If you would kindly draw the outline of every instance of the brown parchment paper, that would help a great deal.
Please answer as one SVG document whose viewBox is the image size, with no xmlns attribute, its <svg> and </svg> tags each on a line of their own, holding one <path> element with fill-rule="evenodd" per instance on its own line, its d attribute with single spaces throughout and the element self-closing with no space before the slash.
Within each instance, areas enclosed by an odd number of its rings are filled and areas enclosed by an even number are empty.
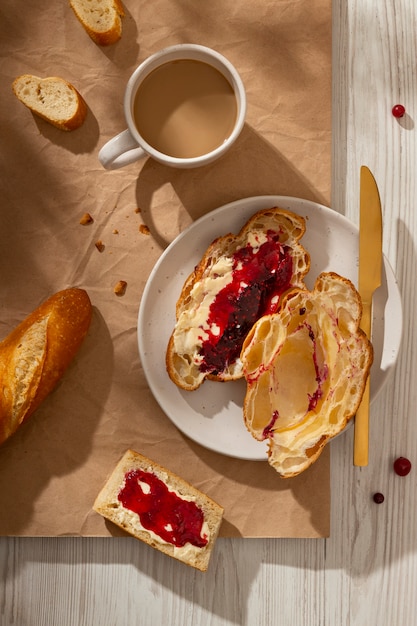
<svg viewBox="0 0 417 626">
<path fill-rule="evenodd" d="M 97 494 L 122 453 L 131 447 L 154 459 L 202 489 L 226 508 L 222 536 L 265 537 L 321 537 L 329 534 L 329 451 L 310 469 L 295 479 L 283 481 L 267 463 L 242 461 L 211 452 L 182 435 L 159 408 L 146 383 L 137 348 L 137 315 L 145 282 L 164 248 L 194 219 L 230 201 L 257 195 L 274 194 L 298 196 L 329 205 L 331 166 L 331 0 L 257 0 L 196 2 L 184 0 L 126 1 L 122 41 L 103 49 L 92 42 L 65 2 L 45 3 L 38 0 L 2 0 L 0 7 L 0 125 L 0 338 L 4 336 L 50 294 L 72 285 L 86 288 L 94 306 L 93 323 L 82 349 L 61 382 L 27 424 L 0 448 L 0 533 L 4 535 L 50 536 L 64 535 L 109 536 L 118 533 L 90 509 Z M 245 84 L 248 98 L 247 122 L 239 140 L 224 158 L 205 168 L 186 171 L 168 169 L 148 159 L 114 172 L 105 171 L 97 161 L 98 150 L 109 138 L 125 128 L 122 103 L 125 83 L 138 63 L 161 47 L 184 41 L 215 47 L 235 64 Z M 88 117 L 82 128 L 66 134 L 32 115 L 12 94 L 11 82 L 22 73 L 64 77 L 77 87 L 89 105 Z M 127 281 L 126 295 L 117 298 L 112 289 L 119 280 Z M 93 223 L 85 227 L 78 222 L 86 211 L 93 217 Z M 95 245 L 99 239 L 105 247 L 100 253 Z"/>
</svg>

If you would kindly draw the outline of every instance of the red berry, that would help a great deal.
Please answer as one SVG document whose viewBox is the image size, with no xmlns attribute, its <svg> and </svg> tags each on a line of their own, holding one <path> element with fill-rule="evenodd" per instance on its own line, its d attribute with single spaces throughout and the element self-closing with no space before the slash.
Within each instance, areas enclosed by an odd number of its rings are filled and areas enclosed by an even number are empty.
<svg viewBox="0 0 417 626">
<path fill-rule="evenodd" d="M 392 109 L 392 113 L 394 117 L 399 118 L 403 117 L 404 116 L 406 111 L 404 106 L 400 104 L 396 104 Z"/>
<path fill-rule="evenodd" d="M 375 503 L 380 504 L 384 502 L 384 495 L 381 493 L 378 492 L 374 494 L 373 499 Z"/>
<path fill-rule="evenodd" d="M 405 476 L 411 471 L 411 467 L 412 467 L 411 463 L 407 458 L 403 457 L 400 457 L 395 460 L 393 467 L 397 475 L 401 476 Z"/>
</svg>

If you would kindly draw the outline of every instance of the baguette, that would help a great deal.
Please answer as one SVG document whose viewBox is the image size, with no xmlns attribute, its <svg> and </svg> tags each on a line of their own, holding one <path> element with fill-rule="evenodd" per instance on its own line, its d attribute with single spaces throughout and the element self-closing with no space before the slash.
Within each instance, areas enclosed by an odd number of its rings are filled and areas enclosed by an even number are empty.
<svg viewBox="0 0 417 626">
<path fill-rule="evenodd" d="M 115 468 L 94 502 L 93 509 L 102 516 L 138 539 L 167 555 L 199 570 L 206 571 L 222 520 L 224 509 L 206 495 L 175 474 L 135 451 L 127 450 Z"/>
<path fill-rule="evenodd" d="M 34 412 L 59 381 L 80 347 L 90 325 L 92 309 L 88 295 L 83 289 L 69 288 L 53 295 L 37 308 L 10 333 L 0 344 L 0 378 L 2 386 L 2 393 L 0 397 L 0 444 L 10 437 Z"/>
<path fill-rule="evenodd" d="M 110 45 L 116 42 L 121 38 L 122 32 L 122 22 L 121 18 L 124 17 L 124 10 L 120 0 L 70 0 L 70 5 L 76 16 L 88 34 L 95 43 L 102 46 Z"/>
<path fill-rule="evenodd" d="M 70 131 L 77 129 L 83 124 L 87 114 L 87 105 L 82 97 L 72 84 L 59 77 L 52 77 L 42 78 L 29 74 L 25 74 L 16 78 L 12 85 L 13 92 L 19 100 L 35 114 L 61 130 Z"/>
<path fill-rule="evenodd" d="M 359 326 L 362 313 L 361 298 L 351 282 L 335 273 L 323 273 L 317 278 L 313 291 L 298 289 L 287 295 L 279 312 L 261 319 L 255 324 L 244 343 L 241 355 L 247 387 L 243 410 L 245 425 L 256 440 L 269 440 L 268 461 L 283 478 L 296 476 L 306 469 L 318 458 L 327 442 L 343 430 L 359 406 L 373 359 L 372 345 Z"/>
<path fill-rule="evenodd" d="M 206 378 L 221 381 L 234 380 L 244 377 L 240 354 L 244 339 L 257 319 L 277 309 L 284 294 L 292 288 L 305 286 L 303 280 L 310 267 L 309 255 L 299 242 L 305 231 L 304 218 L 285 210 L 276 207 L 257 212 L 250 218 L 237 235 L 229 234 L 218 238 L 209 246 L 200 262 L 184 284 L 176 306 L 176 323 L 168 344 L 166 355 L 166 365 L 169 376 L 177 386 L 190 391 L 198 388 Z"/>
</svg>

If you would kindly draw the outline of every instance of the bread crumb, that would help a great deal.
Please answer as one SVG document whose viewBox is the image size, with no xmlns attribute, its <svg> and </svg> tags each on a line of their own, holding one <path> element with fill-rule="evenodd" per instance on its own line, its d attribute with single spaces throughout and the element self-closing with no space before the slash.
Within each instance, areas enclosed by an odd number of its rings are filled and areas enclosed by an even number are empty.
<svg viewBox="0 0 417 626">
<path fill-rule="evenodd" d="M 80 220 L 79 224 L 80 223 L 82 225 L 87 225 L 93 223 L 94 221 L 92 217 L 89 213 L 85 213 Z"/>
<path fill-rule="evenodd" d="M 119 234 L 119 231 L 116 229 L 115 228 L 112 232 L 114 233 L 112 234 Z"/>
<path fill-rule="evenodd" d="M 149 227 L 143 224 L 142 223 L 139 227 L 139 231 L 143 234 L 148 235 L 150 234 L 150 231 Z"/>
<path fill-rule="evenodd" d="M 142 211 L 141 208 L 137 207 L 135 210 L 135 213 L 139 214 Z"/>
<path fill-rule="evenodd" d="M 122 296 L 125 294 L 127 286 L 127 282 L 123 280 L 120 280 L 114 287 L 114 293 L 118 296 Z"/>
<path fill-rule="evenodd" d="M 95 246 L 99 252 L 103 252 L 105 248 L 105 247 L 104 243 L 100 240 L 99 240 L 95 242 Z"/>
</svg>

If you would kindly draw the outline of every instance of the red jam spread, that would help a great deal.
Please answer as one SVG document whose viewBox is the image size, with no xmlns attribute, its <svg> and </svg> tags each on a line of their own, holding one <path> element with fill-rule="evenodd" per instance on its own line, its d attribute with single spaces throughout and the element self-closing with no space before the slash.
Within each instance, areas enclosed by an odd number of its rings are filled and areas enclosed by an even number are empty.
<svg viewBox="0 0 417 626">
<path fill-rule="evenodd" d="M 267 439 L 268 438 L 273 437 L 275 424 L 279 417 L 279 413 L 276 409 L 273 413 L 272 418 L 269 424 L 264 428 L 263 433 L 263 439 Z"/>
<path fill-rule="evenodd" d="M 143 528 L 153 532 L 165 541 L 177 547 L 183 547 L 187 542 L 199 548 L 206 546 L 208 542 L 207 536 L 201 536 L 204 519 L 204 515 L 201 509 L 193 502 L 182 499 L 176 494 L 168 489 L 164 482 L 151 472 L 147 472 L 140 469 L 129 471 L 125 476 L 125 483 L 118 495 L 118 499 L 124 506 L 138 515 Z M 148 487 L 142 488 L 141 483 L 145 483 Z"/>
<path fill-rule="evenodd" d="M 323 383 L 327 378 L 328 374 L 328 368 L 326 364 L 323 365 L 323 369 L 320 370 L 319 362 L 317 352 L 317 343 L 314 332 L 309 324 L 306 324 L 309 332 L 309 337 L 313 344 L 313 360 L 315 371 L 316 376 L 315 380 L 317 383 L 317 387 L 313 394 L 308 395 L 309 400 L 308 411 L 311 411 L 316 409 L 318 402 L 323 396 L 323 391 L 322 387 Z"/>
<path fill-rule="evenodd" d="M 216 374 L 223 371 L 240 356 L 244 339 L 255 322 L 264 315 L 275 312 L 278 307 L 280 296 L 290 287 L 293 270 L 293 260 L 289 248 L 280 243 L 278 232 L 268 230 L 266 241 L 255 249 L 250 244 L 236 251 L 233 256 L 232 281 L 217 294 L 209 310 L 208 324 L 215 327 L 215 331 L 208 329 L 208 337 L 203 343 L 199 351 L 202 361 L 199 367 L 201 371 Z"/>
</svg>

